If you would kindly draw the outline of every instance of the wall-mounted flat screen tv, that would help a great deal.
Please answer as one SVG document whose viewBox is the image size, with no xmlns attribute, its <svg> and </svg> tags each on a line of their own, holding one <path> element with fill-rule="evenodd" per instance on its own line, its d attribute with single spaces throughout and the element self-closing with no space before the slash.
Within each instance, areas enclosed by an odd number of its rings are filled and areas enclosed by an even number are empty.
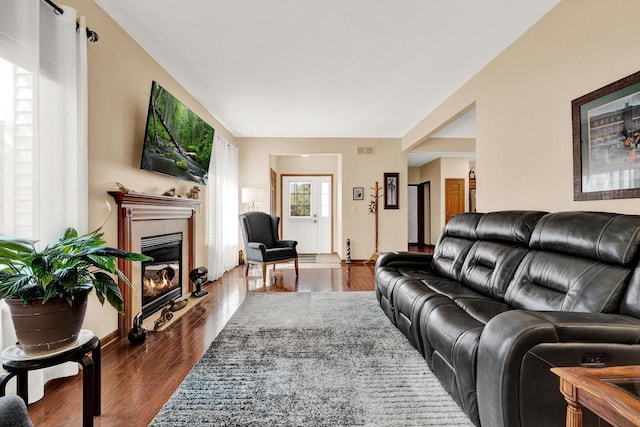
<svg viewBox="0 0 640 427">
<path fill-rule="evenodd" d="M 141 164 L 141 169 L 149 170 L 155 172 L 202 184 L 207 184 L 209 166 L 211 157 L 214 132 L 213 128 L 157 83 L 153 81 L 152 83 Z"/>
</svg>

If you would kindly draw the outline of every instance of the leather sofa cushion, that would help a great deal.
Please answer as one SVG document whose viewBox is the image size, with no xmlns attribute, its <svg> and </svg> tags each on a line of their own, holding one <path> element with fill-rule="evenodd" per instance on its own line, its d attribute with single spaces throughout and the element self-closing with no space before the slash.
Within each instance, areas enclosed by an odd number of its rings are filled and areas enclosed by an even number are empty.
<svg viewBox="0 0 640 427">
<path fill-rule="evenodd" d="M 442 233 L 441 237 L 457 237 L 475 240 L 476 238 L 476 228 L 480 219 L 486 214 L 476 213 L 464 213 L 452 217 L 447 223 Z"/>
<path fill-rule="evenodd" d="M 460 281 L 470 288 L 482 294 L 502 301 L 507 287 L 514 275 L 519 264 L 527 253 L 528 249 L 504 243 L 488 241 L 478 241 L 472 247 L 468 253 L 461 271 Z"/>
<path fill-rule="evenodd" d="M 484 214 L 472 213 L 464 213 L 451 218 L 445 227 L 436 245 L 433 257 L 432 270 L 440 276 L 454 280 L 458 280 L 463 263 L 468 252 L 476 239 L 476 226 Z"/>
<path fill-rule="evenodd" d="M 640 216 L 626 215 L 597 212 L 559 212 L 548 214 L 539 220 L 532 234 L 530 244 L 531 248 L 574 255 L 580 257 L 628 267 L 637 262 L 640 249 Z"/>
<path fill-rule="evenodd" d="M 621 299 L 631 277 L 631 271 L 622 267 L 553 252 L 531 251 L 525 256 L 507 290 L 505 297 L 506 302 L 516 308 L 531 310 L 577 311 L 584 312 L 617 312 Z"/>
<path fill-rule="evenodd" d="M 540 218 L 544 216 L 547 212 L 537 211 L 500 211 L 485 214 L 480 220 L 475 231 L 479 240 L 500 241 L 528 247 L 530 238 L 535 226 Z"/>
</svg>

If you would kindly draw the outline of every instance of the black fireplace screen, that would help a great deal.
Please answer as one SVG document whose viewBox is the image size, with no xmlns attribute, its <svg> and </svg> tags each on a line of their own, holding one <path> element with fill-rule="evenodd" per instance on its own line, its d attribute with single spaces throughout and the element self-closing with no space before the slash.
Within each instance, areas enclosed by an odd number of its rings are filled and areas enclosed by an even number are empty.
<svg viewBox="0 0 640 427">
<path fill-rule="evenodd" d="M 182 294 L 182 232 L 163 235 L 144 237 L 141 242 L 141 252 L 153 258 L 153 261 L 142 263 L 142 307 L 143 319 L 169 304 L 170 300 L 179 298 Z"/>
</svg>

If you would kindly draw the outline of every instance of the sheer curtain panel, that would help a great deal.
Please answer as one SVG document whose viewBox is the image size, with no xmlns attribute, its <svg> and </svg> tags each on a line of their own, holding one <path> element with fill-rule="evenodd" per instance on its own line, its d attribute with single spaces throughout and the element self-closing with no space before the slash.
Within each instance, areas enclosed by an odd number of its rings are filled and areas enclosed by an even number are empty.
<svg viewBox="0 0 640 427">
<path fill-rule="evenodd" d="M 208 215 L 208 230 L 207 235 L 209 280 L 215 280 L 237 265 L 238 257 L 238 162 L 237 147 L 228 143 L 224 137 L 216 133 L 214 137 L 213 155 L 209 173 L 209 179 L 207 187 Z"/>
<path fill-rule="evenodd" d="M 42 0 L 0 0 L 0 181 L 0 236 L 28 238 L 44 243 L 58 239 L 66 227 L 75 227 L 81 232 L 87 232 L 87 179 L 86 44 L 85 27 L 76 32 L 76 10 L 63 6 L 64 14 L 58 15 Z M 31 402 L 43 397 L 43 384 L 49 379 L 77 373 L 77 364 L 68 364 L 48 370 L 43 370 L 29 375 L 30 385 L 29 395 Z M 6 306 L 2 303 L 0 317 L 0 347 L 5 348 L 13 344 L 16 340 Z"/>
</svg>

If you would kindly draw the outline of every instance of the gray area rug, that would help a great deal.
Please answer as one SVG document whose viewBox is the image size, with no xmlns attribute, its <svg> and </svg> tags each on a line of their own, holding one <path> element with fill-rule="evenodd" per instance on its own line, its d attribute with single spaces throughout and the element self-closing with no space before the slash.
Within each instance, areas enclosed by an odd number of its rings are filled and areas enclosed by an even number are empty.
<svg viewBox="0 0 640 427">
<path fill-rule="evenodd" d="M 281 293 L 248 294 L 243 304 L 151 423 L 151 426 L 255 425 L 265 426 L 472 426 L 471 422 L 441 386 L 420 354 L 390 322 L 379 307 L 374 292 L 316 293 Z"/>
</svg>

